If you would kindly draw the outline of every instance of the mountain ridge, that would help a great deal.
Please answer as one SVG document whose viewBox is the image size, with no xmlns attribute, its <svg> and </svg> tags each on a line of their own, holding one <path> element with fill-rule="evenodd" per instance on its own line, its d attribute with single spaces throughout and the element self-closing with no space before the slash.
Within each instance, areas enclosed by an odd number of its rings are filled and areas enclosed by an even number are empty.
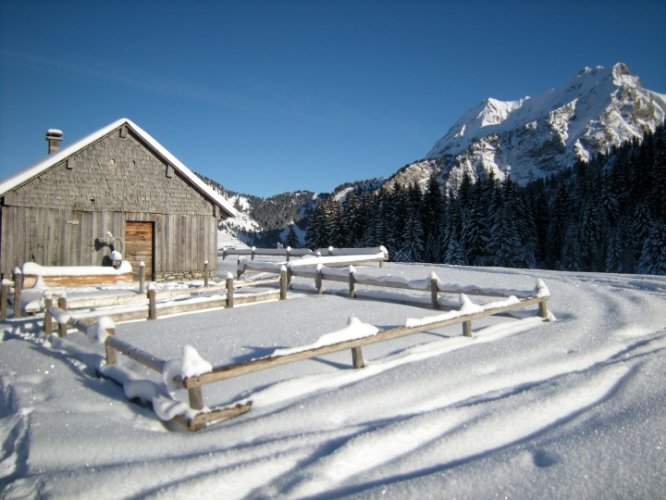
<svg viewBox="0 0 666 500">
<path fill-rule="evenodd" d="M 641 137 L 647 132 L 653 132 L 666 116 L 666 95 L 648 90 L 643 87 L 638 76 L 634 75 L 625 63 L 617 63 L 608 69 L 601 66 L 584 68 L 557 88 L 553 88 L 533 98 L 528 96 L 515 101 L 504 101 L 488 98 L 462 115 L 426 155 L 426 159 L 441 158 L 447 187 L 459 185 L 465 173 L 475 179 L 480 175 L 492 173 L 501 180 L 508 174 L 521 185 L 535 178 L 544 177 L 579 160 L 586 162 L 597 153 L 607 153 L 610 148 Z"/>
<path fill-rule="evenodd" d="M 606 154 L 613 148 L 634 140 L 641 140 L 645 133 L 654 131 L 666 118 L 666 95 L 646 89 L 625 63 L 617 63 L 610 67 L 585 67 L 558 87 L 550 89 L 534 97 L 527 96 L 511 101 L 504 101 L 490 97 L 465 112 L 433 146 L 424 158 L 403 166 L 388 177 L 347 183 L 337 187 L 330 194 L 299 191 L 264 198 L 225 191 L 222 186 L 212 181 L 244 215 L 226 223 L 224 230 L 231 232 L 246 244 L 269 246 L 286 241 L 289 230 L 294 228 L 300 244 L 304 243 L 302 236 L 307 226 L 307 216 L 316 204 L 332 196 L 343 203 L 351 191 L 358 190 L 392 189 L 395 183 L 405 187 L 415 184 L 424 192 L 433 174 L 446 190 L 457 189 L 467 174 L 472 181 L 491 174 L 500 180 L 509 175 L 516 183 L 524 185 L 533 180 L 554 174 L 581 162 L 588 162 L 599 153 Z M 278 215 L 271 212 L 278 209 Z"/>
</svg>

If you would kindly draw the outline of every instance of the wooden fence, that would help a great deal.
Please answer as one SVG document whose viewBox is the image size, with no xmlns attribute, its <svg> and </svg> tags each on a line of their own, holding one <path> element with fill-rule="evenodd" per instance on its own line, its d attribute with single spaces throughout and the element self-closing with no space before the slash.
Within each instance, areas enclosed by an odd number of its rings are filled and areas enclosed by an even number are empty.
<svg viewBox="0 0 666 500">
<path fill-rule="evenodd" d="M 362 347 L 368 345 L 455 324 L 461 324 L 463 336 L 472 336 L 472 322 L 480 318 L 506 313 L 514 310 L 537 306 L 539 315 L 545 322 L 551 318 L 547 307 L 551 294 L 540 279 L 534 290 L 491 289 L 474 286 L 463 286 L 442 283 L 434 273 L 423 280 L 406 280 L 388 276 L 372 276 L 359 274 L 351 265 L 348 270 L 323 268 L 320 261 L 313 271 L 301 264 L 304 260 L 280 266 L 279 290 L 240 297 L 234 295 L 235 288 L 258 283 L 236 281 L 230 275 L 224 284 L 195 289 L 157 291 L 152 287 L 146 295 L 140 294 L 124 297 L 88 298 L 76 300 L 58 297 L 58 307 L 53 307 L 53 298 L 47 298 L 44 319 L 44 331 L 47 336 L 52 333 L 55 319 L 60 336 L 65 336 L 71 327 L 85 332 L 102 314 L 117 322 L 129 319 L 131 312 L 114 314 L 109 311 L 98 311 L 93 315 L 74 315 L 67 308 L 74 304 L 80 307 L 99 308 L 104 300 L 112 306 L 122 302 L 125 306 L 135 300 L 140 309 L 140 317 L 156 318 L 158 314 L 171 314 L 213 307 L 232 307 L 236 304 L 286 298 L 291 277 L 313 278 L 317 293 L 324 293 L 323 283 L 327 280 L 348 283 L 348 294 L 350 298 L 358 297 L 357 284 L 429 293 L 429 304 L 434 310 L 442 309 L 439 293 L 458 294 L 460 306 L 428 317 L 406 321 L 403 326 L 381 330 L 375 328 L 372 333 L 322 345 L 318 343 L 279 351 L 267 356 L 238 363 L 214 366 L 210 371 L 194 376 L 178 377 L 174 380 L 187 390 L 190 409 L 174 418 L 192 430 L 199 430 L 214 422 L 218 422 L 249 411 L 253 402 L 249 401 L 229 406 L 224 404 L 209 409 L 205 407 L 202 389 L 204 385 L 278 366 L 344 350 L 351 350 L 353 367 L 359 369 L 364 367 Z M 163 372 L 166 361 L 114 336 L 110 330 L 105 340 L 105 353 L 107 366 L 115 365 L 119 352 L 157 372 Z M 163 299 L 219 292 L 225 292 L 225 296 L 193 304 L 164 304 L 158 308 L 157 294 Z M 504 298 L 482 304 L 473 304 L 467 295 Z M 258 282 L 264 284 L 279 282 L 277 277 Z M 112 371 L 102 373 L 113 378 Z M 20 282 L 20 276 L 16 275 L 14 280 Z"/>
<path fill-rule="evenodd" d="M 384 246 L 379 247 L 357 248 L 342 248 L 330 247 L 313 250 L 305 248 L 293 248 L 289 247 L 277 248 L 258 248 L 254 247 L 248 248 L 224 248 L 221 253 L 223 260 L 228 256 L 234 255 L 239 256 L 250 256 L 252 261 L 257 256 L 272 256 L 285 257 L 286 261 L 289 261 L 291 257 L 316 256 L 330 256 L 375 254 L 379 252 L 384 252 L 386 256 L 386 260 L 388 260 L 388 252 Z"/>
<path fill-rule="evenodd" d="M 252 261 L 257 256 L 275 256 L 284 257 L 288 262 L 291 257 L 300 257 L 308 255 L 314 255 L 313 251 L 309 249 L 294 249 L 290 247 L 271 249 L 273 248 L 260 248 L 253 247 L 249 248 L 224 248 L 221 253 L 223 260 L 228 256 L 234 255 L 239 256 L 250 256 Z"/>
<path fill-rule="evenodd" d="M 336 266 L 345 266 L 355 264 L 377 263 L 381 266 L 384 262 L 388 260 L 388 253 L 384 247 L 376 247 L 378 248 L 358 249 L 341 249 L 339 254 L 335 254 L 323 256 L 320 255 L 307 257 L 293 261 L 284 262 L 250 261 L 239 259 L 237 266 L 237 274 L 239 278 L 244 272 L 249 270 L 260 272 L 278 273 L 282 266 L 286 266 L 290 275 L 294 275 L 295 268 L 312 267 L 319 265 Z"/>
<path fill-rule="evenodd" d="M 224 284 L 192 289 L 157 290 L 151 287 L 147 293 L 137 293 L 97 297 L 87 296 L 83 297 L 47 296 L 44 300 L 44 330 L 49 336 L 50 332 L 47 325 L 52 321 L 49 310 L 56 302 L 60 309 L 65 310 L 76 316 L 80 321 L 89 322 L 102 315 L 107 316 L 116 322 L 144 319 L 153 320 L 161 316 L 219 308 L 232 308 L 236 306 L 273 300 L 286 299 L 286 295 L 279 290 L 240 294 L 236 293 L 236 289 L 275 284 L 280 278 L 249 281 L 238 281 L 229 276 Z M 182 299 L 182 303 L 170 302 L 178 299 Z"/>
<path fill-rule="evenodd" d="M 545 321 L 551 320 L 547 305 L 550 297 L 548 290 L 542 282 L 538 281 L 535 289 L 531 295 L 526 295 L 519 292 L 503 300 L 480 305 L 472 304 L 465 295 L 461 295 L 461 307 L 457 310 L 452 310 L 416 320 L 407 320 L 404 326 L 382 330 L 376 329 L 370 334 L 323 345 L 316 344 L 289 349 L 267 356 L 243 362 L 216 366 L 208 372 L 199 375 L 179 378 L 175 381 L 187 389 L 190 407 L 195 412 L 179 416 L 179 421 L 183 423 L 191 430 L 199 430 L 214 422 L 221 421 L 246 412 L 250 410 L 252 402 L 248 401 L 230 406 L 221 405 L 210 409 L 205 409 L 202 387 L 205 385 L 278 366 L 344 350 L 351 350 L 353 368 L 364 368 L 362 346 L 385 341 L 412 334 L 440 328 L 454 324 L 461 324 L 463 336 L 472 336 L 472 320 L 538 305 L 538 316 Z M 156 371 L 162 371 L 165 362 L 115 337 L 108 337 L 106 341 L 106 365 L 113 365 L 117 360 L 117 353 L 121 353 Z M 470 290 L 481 295 L 492 296 L 498 295 L 499 290 L 484 290 L 470 286 Z M 431 284 L 438 280 L 431 279 Z M 384 282 L 379 286 L 387 286 Z"/>
</svg>

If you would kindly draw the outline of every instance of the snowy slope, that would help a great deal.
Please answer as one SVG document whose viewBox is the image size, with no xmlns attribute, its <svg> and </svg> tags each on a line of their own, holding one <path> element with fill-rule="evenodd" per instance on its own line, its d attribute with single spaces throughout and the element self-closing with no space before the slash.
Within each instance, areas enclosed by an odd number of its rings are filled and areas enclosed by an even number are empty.
<svg viewBox="0 0 666 500">
<path fill-rule="evenodd" d="M 251 396 L 255 405 L 248 414 L 196 434 L 168 432 L 149 410 L 128 402 L 119 387 L 93 375 L 103 350 L 80 335 L 47 343 L 30 321 L 4 323 L 0 357 L 0 497 L 7 498 L 195 498 L 292 498 L 351 495 L 366 498 L 608 498 L 660 498 L 666 488 L 666 443 L 663 431 L 666 426 L 666 279 L 662 277 L 394 264 L 364 268 L 363 273 L 388 273 L 410 279 L 426 279 L 434 270 L 443 281 L 499 288 L 532 288 L 537 277 L 544 279 L 552 294 L 551 309 L 558 320 L 544 324 L 533 312 L 475 322 L 475 338 L 463 338 L 458 326 L 363 348 L 367 368 L 351 370 L 351 354 L 346 352 L 282 367 L 204 388 L 206 400 L 229 401 Z M 289 301 L 117 325 L 117 335 L 165 358 L 177 358 L 185 344 L 192 345 L 208 362 L 231 362 L 264 355 L 275 349 L 310 344 L 324 334 L 344 328 L 350 315 L 381 328 L 402 324 L 406 318 L 427 316 L 432 311 L 391 304 L 291 292 Z M 296 278 L 297 286 L 313 286 Z"/>
<path fill-rule="evenodd" d="M 237 216 L 223 221 L 218 232 L 218 248 L 223 248 L 234 247 L 239 248 L 247 246 L 240 238 L 243 234 L 261 230 L 261 226 L 250 216 L 250 204 L 248 198 L 242 195 L 236 194 L 235 195 L 226 197 L 229 201 L 236 209 Z"/>
<path fill-rule="evenodd" d="M 634 139 L 639 139 L 648 131 L 652 131 L 666 118 L 666 96 L 643 88 L 638 76 L 632 74 L 625 64 L 619 63 L 610 68 L 586 68 L 560 86 L 535 97 L 525 97 L 516 101 L 505 102 L 489 98 L 464 114 L 434 146 L 428 154 L 427 158 L 441 158 L 444 162 L 443 169 L 449 185 L 457 185 L 466 172 L 474 178 L 482 172 L 493 172 L 500 179 L 509 173 L 519 184 L 544 176 L 572 164 L 578 159 L 586 161 L 593 155 Z"/>
</svg>

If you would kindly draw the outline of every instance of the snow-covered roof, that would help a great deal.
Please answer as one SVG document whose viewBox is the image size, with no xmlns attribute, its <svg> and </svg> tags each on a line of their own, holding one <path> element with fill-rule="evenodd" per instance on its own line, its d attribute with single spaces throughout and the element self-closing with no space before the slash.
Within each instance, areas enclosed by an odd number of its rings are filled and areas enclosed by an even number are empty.
<svg viewBox="0 0 666 500">
<path fill-rule="evenodd" d="M 236 211 L 226 199 L 204 182 L 193 172 L 148 133 L 128 118 L 121 118 L 59 150 L 31 165 L 14 175 L 0 182 L 0 196 L 24 184 L 70 156 L 122 126 L 126 125 L 138 136 L 159 156 L 171 165 L 182 175 L 200 192 L 232 217 L 237 215 Z"/>
</svg>

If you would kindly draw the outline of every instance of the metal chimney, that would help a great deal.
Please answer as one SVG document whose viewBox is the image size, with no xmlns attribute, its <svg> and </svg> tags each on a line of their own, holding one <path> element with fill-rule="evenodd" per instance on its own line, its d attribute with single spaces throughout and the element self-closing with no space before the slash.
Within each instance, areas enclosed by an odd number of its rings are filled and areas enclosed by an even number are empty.
<svg viewBox="0 0 666 500">
<path fill-rule="evenodd" d="M 60 148 L 60 144 L 62 140 L 63 132 L 58 129 L 49 129 L 46 133 L 46 139 L 48 143 L 48 154 L 56 153 Z"/>
</svg>

